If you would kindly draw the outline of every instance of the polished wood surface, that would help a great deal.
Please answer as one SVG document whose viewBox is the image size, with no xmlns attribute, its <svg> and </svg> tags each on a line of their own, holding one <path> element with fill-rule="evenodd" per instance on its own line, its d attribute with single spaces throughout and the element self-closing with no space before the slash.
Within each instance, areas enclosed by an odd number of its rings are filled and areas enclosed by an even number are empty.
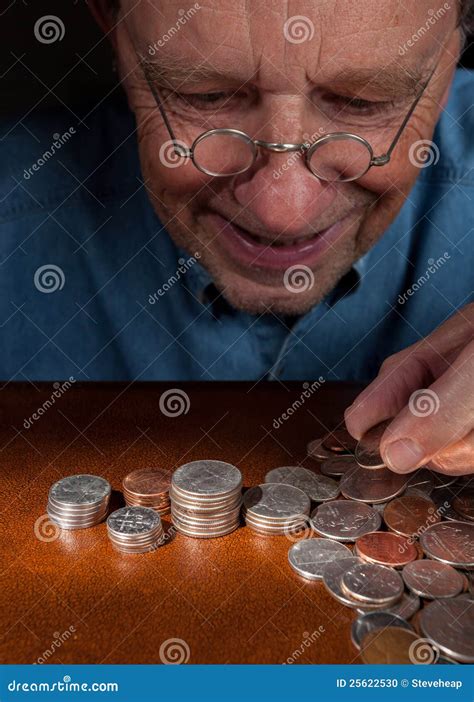
<svg viewBox="0 0 474 702">
<path fill-rule="evenodd" d="M 189 663 L 283 663 L 288 659 L 300 663 L 358 663 L 350 638 L 351 611 L 330 598 L 321 583 L 302 580 L 289 567 L 286 555 L 291 544 L 286 537 L 261 537 L 244 527 L 220 539 L 202 540 L 171 534 L 166 544 L 150 555 L 123 555 L 115 551 L 108 540 L 105 523 L 80 531 L 63 531 L 50 542 L 44 519 L 49 485 L 68 474 L 85 472 L 104 475 L 113 485 L 113 506 L 121 506 L 121 479 L 134 468 L 156 465 L 172 470 L 183 463 L 200 458 L 222 459 L 240 467 L 246 487 L 260 483 L 269 469 L 281 465 L 302 464 L 316 469 L 317 464 L 306 457 L 305 444 L 341 422 L 342 413 L 358 392 L 355 386 L 326 383 L 312 394 L 277 429 L 275 420 L 302 396 L 303 384 L 192 383 L 181 386 L 189 397 L 189 411 L 178 417 L 165 417 L 159 409 L 160 395 L 171 386 L 161 384 L 75 384 L 54 400 L 28 429 L 25 422 L 52 397 L 53 385 L 9 384 L 1 392 L 0 460 L 2 480 L 1 500 L 0 661 L 6 663 L 160 663 L 160 646 L 169 639 L 182 639 L 189 649 Z"/>
</svg>

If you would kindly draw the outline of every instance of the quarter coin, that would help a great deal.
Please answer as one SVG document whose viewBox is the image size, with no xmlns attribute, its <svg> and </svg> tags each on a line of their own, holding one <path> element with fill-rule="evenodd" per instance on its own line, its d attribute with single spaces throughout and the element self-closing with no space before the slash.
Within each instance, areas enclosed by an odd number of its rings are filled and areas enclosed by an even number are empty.
<svg viewBox="0 0 474 702">
<path fill-rule="evenodd" d="M 289 564 L 296 573 L 309 580 L 317 580 L 322 579 L 324 571 L 328 563 L 341 558 L 345 558 L 353 556 L 350 549 L 341 543 L 329 539 L 319 538 L 311 538 L 309 539 L 304 539 L 296 543 L 289 549 L 288 556 Z"/>
<path fill-rule="evenodd" d="M 396 497 L 404 491 L 407 483 L 408 478 L 403 475 L 397 474 L 386 468 L 380 468 L 372 470 L 366 470 L 364 467 L 347 473 L 341 480 L 340 488 L 342 493 L 347 499 L 375 504 L 385 502 Z"/>
<path fill-rule="evenodd" d="M 429 558 L 446 563 L 455 567 L 467 570 L 474 570 L 474 524 L 460 521 L 451 521 L 449 522 L 441 522 L 430 527 L 420 536 L 420 544 L 424 552 Z"/>
<path fill-rule="evenodd" d="M 343 542 L 351 542 L 365 534 L 378 529 L 381 524 L 381 516 L 371 507 L 362 503 L 358 503 L 344 500 L 337 500 L 331 502 L 323 503 L 314 510 L 311 515 L 311 523 L 315 531 L 321 535 Z"/>
<path fill-rule="evenodd" d="M 344 573 L 341 580 L 341 587 L 344 593 L 353 599 L 378 605 L 385 605 L 389 606 L 400 600 L 403 593 L 403 582 L 399 574 L 392 569 L 385 566 L 368 563 L 357 565 Z"/>
<path fill-rule="evenodd" d="M 451 598 L 461 593 L 463 589 L 464 583 L 462 575 L 451 566 L 444 563 L 431 560 L 424 559 L 415 561 L 406 565 L 402 572 L 403 579 L 407 587 L 414 593 L 424 598 L 429 599 Z"/>
<path fill-rule="evenodd" d="M 328 477 L 317 474 L 301 466 L 289 466 L 276 468 L 268 472 L 265 478 L 265 483 L 284 483 L 298 488 L 307 494 L 310 499 L 317 502 L 322 502 L 335 499 L 339 493 L 339 483 Z"/>
<path fill-rule="evenodd" d="M 422 610 L 420 614 L 420 625 L 424 636 L 434 642 L 445 655 L 463 663 L 474 663 L 474 602 L 461 596 L 446 600 L 436 600 Z"/>
</svg>

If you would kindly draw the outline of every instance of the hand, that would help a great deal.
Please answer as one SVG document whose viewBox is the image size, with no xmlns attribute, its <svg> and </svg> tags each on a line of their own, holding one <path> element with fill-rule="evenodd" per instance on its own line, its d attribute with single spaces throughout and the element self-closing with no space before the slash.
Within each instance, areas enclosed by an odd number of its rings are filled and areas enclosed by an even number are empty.
<svg viewBox="0 0 474 702">
<path fill-rule="evenodd" d="M 376 379 L 361 393 L 346 411 L 345 417 L 348 430 L 357 440 L 370 428 L 384 419 L 394 418 L 382 437 L 380 451 L 387 466 L 399 473 L 408 473 L 423 465 L 445 474 L 458 475 L 474 473 L 474 303 L 463 308 L 426 338 L 385 360 Z"/>
</svg>

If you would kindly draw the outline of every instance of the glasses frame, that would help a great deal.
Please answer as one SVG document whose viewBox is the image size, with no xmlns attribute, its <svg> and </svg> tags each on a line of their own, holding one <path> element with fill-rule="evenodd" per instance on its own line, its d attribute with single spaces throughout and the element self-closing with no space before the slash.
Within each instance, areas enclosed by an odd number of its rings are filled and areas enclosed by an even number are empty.
<svg viewBox="0 0 474 702">
<path fill-rule="evenodd" d="M 200 172 L 213 177 L 232 177 L 247 171 L 251 168 L 258 156 L 259 149 L 263 149 L 277 153 L 283 153 L 300 151 L 305 154 L 305 163 L 311 174 L 319 180 L 325 182 L 348 182 L 356 180 L 362 177 L 373 167 L 382 167 L 389 163 L 393 152 L 408 122 L 412 116 L 428 85 L 437 67 L 437 62 L 408 111 L 402 123 L 385 153 L 375 157 L 371 144 L 364 138 L 354 133 L 341 131 L 329 133 L 318 138 L 314 142 L 290 143 L 267 142 L 263 140 L 253 138 L 243 131 L 229 128 L 217 128 L 205 131 L 193 141 L 191 147 L 187 147 L 184 143 L 178 140 L 164 108 L 164 104 L 158 90 L 148 78 L 142 68 L 145 79 L 155 100 L 173 145 L 175 153 L 178 157 L 191 159 L 192 163 Z M 349 138 L 362 144 L 367 148 L 370 156 L 370 161 L 365 171 L 354 177 L 332 181 L 321 176 L 314 172 L 310 164 L 311 157 L 317 148 L 328 142 Z M 194 157 L 195 147 L 204 139 L 214 134 L 231 135 L 247 141 L 253 152 L 253 158 L 251 163 L 241 170 L 231 174 L 214 173 L 204 168 L 197 163 Z"/>
</svg>

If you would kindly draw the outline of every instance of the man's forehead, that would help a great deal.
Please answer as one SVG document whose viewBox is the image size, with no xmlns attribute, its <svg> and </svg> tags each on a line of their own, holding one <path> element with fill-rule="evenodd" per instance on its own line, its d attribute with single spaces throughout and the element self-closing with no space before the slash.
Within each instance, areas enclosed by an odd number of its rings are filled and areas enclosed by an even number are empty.
<svg viewBox="0 0 474 702">
<path fill-rule="evenodd" d="M 353 4 L 343 0 L 293 0 L 253 0 L 207 0 L 187 5 L 180 0 L 168 0 L 155 6 L 146 0 L 133 13 L 134 35 L 139 38 L 138 49 L 157 78 L 174 85 L 187 81 L 193 83 L 221 76 L 239 83 L 259 80 L 269 89 L 284 90 L 291 85 L 301 89 L 309 82 L 351 80 L 355 88 L 370 81 L 376 91 L 384 87 L 395 92 L 405 87 L 407 93 L 413 92 L 424 78 L 441 40 L 455 24 L 455 5 L 439 19 L 438 26 L 430 24 L 429 30 L 405 57 L 400 55 L 399 48 L 431 15 L 431 0 L 404 3 L 403 8 L 397 0 L 360 0 Z M 147 52 L 147 45 L 155 48 Z"/>
</svg>

